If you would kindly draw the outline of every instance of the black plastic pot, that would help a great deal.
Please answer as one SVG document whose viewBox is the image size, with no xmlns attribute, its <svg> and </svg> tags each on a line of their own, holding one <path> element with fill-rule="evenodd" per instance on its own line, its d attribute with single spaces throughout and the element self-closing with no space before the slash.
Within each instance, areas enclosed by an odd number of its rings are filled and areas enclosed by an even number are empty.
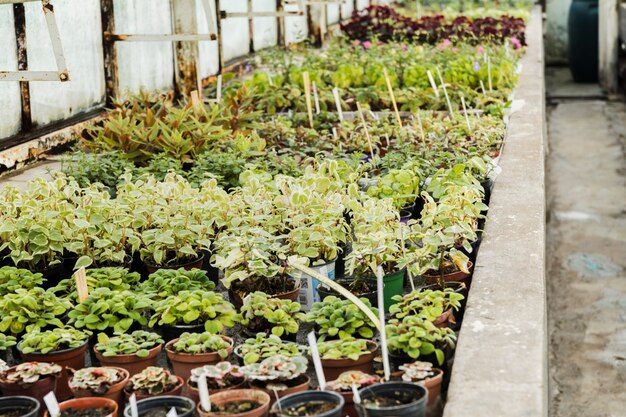
<svg viewBox="0 0 626 417">
<path fill-rule="evenodd" d="M 168 410 L 175 406 L 178 417 L 191 417 L 194 413 L 196 405 L 194 401 L 188 398 L 180 396 L 158 396 L 156 397 L 148 398 L 137 402 L 138 415 L 140 417 L 148 412 L 149 410 L 162 407 Z M 130 406 L 124 408 L 124 417 L 132 417 Z"/>
<path fill-rule="evenodd" d="M 196 325 L 173 325 L 175 326 L 166 325 L 160 326 L 160 332 L 162 336 L 166 343 L 174 339 L 179 338 L 182 334 L 186 332 L 191 333 L 201 333 L 205 332 L 204 324 L 200 324 Z"/>
<path fill-rule="evenodd" d="M 40 406 L 39 401 L 31 397 L 25 396 L 9 396 L 5 397 L 0 397 L 0 415 L 4 415 L 8 412 L 17 408 L 28 408 L 32 407 L 31 410 L 21 415 L 20 417 L 33 417 L 37 416 L 40 410 Z"/>
<path fill-rule="evenodd" d="M 360 404 L 355 404 L 356 409 L 360 417 L 385 417 L 389 416 L 400 417 L 424 417 L 425 415 L 428 396 L 427 391 L 423 386 L 407 382 L 385 382 L 387 383 L 376 384 L 363 388 L 359 392 L 362 401 L 372 397 L 391 395 L 398 392 L 406 393 L 412 396 L 415 400 L 410 403 L 398 406 L 375 408 L 365 408 Z"/>
<path fill-rule="evenodd" d="M 59 263 L 41 270 L 34 271 L 42 274 L 45 279 L 42 285 L 43 289 L 48 289 L 56 286 L 61 280 L 65 278 L 64 273 L 65 273 L 64 262 Z"/>
<path fill-rule="evenodd" d="M 488 178 L 486 179 L 485 179 L 480 183 L 484 190 L 483 204 L 488 205 L 490 201 L 491 193 L 494 182 L 489 178 Z"/>
<path fill-rule="evenodd" d="M 315 417 L 342 417 L 343 408 L 345 403 L 344 398 L 338 393 L 331 391 L 317 391 L 309 390 L 288 395 L 279 399 L 272 407 L 269 414 L 277 417 L 286 415 L 283 415 L 280 410 L 316 401 L 330 402 L 337 405 L 331 410 L 320 414 L 316 414 Z"/>
</svg>

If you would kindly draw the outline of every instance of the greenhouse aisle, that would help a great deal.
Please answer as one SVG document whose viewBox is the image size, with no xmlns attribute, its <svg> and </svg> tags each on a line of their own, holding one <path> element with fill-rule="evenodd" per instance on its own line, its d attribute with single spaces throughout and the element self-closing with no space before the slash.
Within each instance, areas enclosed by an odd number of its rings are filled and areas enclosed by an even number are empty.
<svg viewBox="0 0 626 417">
<path fill-rule="evenodd" d="M 550 345 L 550 416 L 555 417 L 568 417 L 580 415 L 599 417 L 625 417 L 626 391 L 626 279 L 626 163 L 624 150 L 626 146 L 626 103 L 601 101 L 589 86 L 562 85 L 566 80 L 562 71 L 547 70 L 548 97 L 552 99 L 548 111 L 549 154 L 547 158 L 548 240 L 547 268 Z M 554 93 L 557 89 L 567 98 L 557 100 Z"/>
</svg>

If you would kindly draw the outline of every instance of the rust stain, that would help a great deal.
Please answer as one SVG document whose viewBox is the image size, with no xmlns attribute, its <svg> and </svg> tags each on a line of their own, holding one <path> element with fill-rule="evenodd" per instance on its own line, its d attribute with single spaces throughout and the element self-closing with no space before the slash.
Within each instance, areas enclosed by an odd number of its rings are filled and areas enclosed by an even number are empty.
<svg viewBox="0 0 626 417">
<path fill-rule="evenodd" d="M 25 8 L 23 3 L 17 3 L 13 5 L 13 13 L 16 38 L 17 62 L 19 71 L 28 71 L 28 66 L 26 29 Z M 20 81 L 21 110 L 21 132 L 29 131 L 32 126 L 31 104 L 29 83 L 26 81 Z"/>
<path fill-rule="evenodd" d="M 119 91 L 117 52 L 115 42 L 107 38 L 107 34 L 111 35 L 115 33 L 115 24 L 113 0 L 101 0 L 100 4 L 101 10 L 101 19 L 102 27 L 104 32 L 103 37 L 103 51 L 104 61 L 105 83 L 105 92 L 107 105 L 111 105 L 113 100 L 119 95 Z"/>
</svg>

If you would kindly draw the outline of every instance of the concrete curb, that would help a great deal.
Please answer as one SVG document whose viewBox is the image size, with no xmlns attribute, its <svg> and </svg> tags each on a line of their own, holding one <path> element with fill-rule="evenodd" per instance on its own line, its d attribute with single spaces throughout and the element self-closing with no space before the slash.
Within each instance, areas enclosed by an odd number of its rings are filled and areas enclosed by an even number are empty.
<svg viewBox="0 0 626 417">
<path fill-rule="evenodd" d="M 490 208 L 456 352 L 444 417 L 546 417 L 548 408 L 546 304 L 545 269 L 545 203 L 544 158 L 546 142 L 542 12 L 535 6 L 527 28 L 528 51 L 522 60 L 523 67 L 515 98 L 524 101 L 523 108 L 511 115 L 505 146 L 500 161 L 502 172 L 498 177 L 491 198 Z"/>
</svg>

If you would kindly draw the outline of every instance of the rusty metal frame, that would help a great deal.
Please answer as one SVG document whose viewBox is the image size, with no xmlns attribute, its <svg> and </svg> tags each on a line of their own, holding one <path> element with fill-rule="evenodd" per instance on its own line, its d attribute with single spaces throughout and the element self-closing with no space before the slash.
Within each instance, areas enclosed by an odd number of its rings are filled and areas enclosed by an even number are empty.
<svg viewBox="0 0 626 417">
<path fill-rule="evenodd" d="M 41 1 L 43 10 L 50 39 L 57 69 L 56 71 L 30 71 L 27 69 L 18 69 L 18 71 L 0 71 L 0 81 L 18 81 L 22 82 L 39 81 L 59 81 L 64 82 L 70 79 L 61 41 L 60 35 L 54 14 L 54 8 L 50 0 L 0 0 L 0 5 L 7 5 L 11 4 L 16 5 L 22 4 L 28 2 Z"/>
</svg>

